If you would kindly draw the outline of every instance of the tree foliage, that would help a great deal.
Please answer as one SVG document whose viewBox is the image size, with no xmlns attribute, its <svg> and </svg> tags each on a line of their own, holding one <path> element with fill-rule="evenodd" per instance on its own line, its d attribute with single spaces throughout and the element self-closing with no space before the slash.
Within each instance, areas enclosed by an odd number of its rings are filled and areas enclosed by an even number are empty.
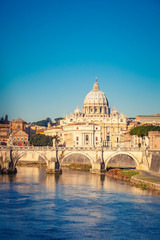
<svg viewBox="0 0 160 240">
<path fill-rule="evenodd" d="M 45 120 L 41 120 L 36 122 L 33 122 L 32 125 L 43 126 L 47 127 L 49 122 L 50 124 L 52 122 L 51 118 L 46 118 Z"/>
<path fill-rule="evenodd" d="M 34 134 L 36 135 L 32 135 L 30 140 L 30 144 L 34 146 L 53 146 L 53 137 L 44 135 L 45 134 Z"/>
<path fill-rule="evenodd" d="M 130 131 L 130 135 L 137 135 L 139 137 L 148 136 L 148 132 L 151 131 L 160 131 L 160 126 L 150 125 L 146 125 L 148 126 L 139 126 L 134 128 Z"/>
<path fill-rule="evenodd" d="M 60 139 L 58 135 L 54 135 L 56 136 L 53 136 L 53 139 L 55 140 L 55 144 L 57 147 L 60 142 Z"/>
<path fill-rule="evenodd" d="M 60 120 L 64 119 L 61 117 L 56 118 L 54 119 L 57 125 L 58 123 L 59 125 Z"/>
<path fill-rule="evenodd" d="M 0 122 L 2 124 L 8 124 L 9 123 L 8 119 L 8 115 L 6 113 L 5 118 L 3 117 L 1 117 Z"/>
</svg>

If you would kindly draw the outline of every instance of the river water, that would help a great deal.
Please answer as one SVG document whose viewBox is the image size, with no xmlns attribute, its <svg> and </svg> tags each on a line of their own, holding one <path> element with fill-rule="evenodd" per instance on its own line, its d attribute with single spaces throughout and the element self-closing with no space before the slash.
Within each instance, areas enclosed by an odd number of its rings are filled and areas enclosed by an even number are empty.
<svg viewBox="0 0 160 240">
<path fill-rule="evenodd" d="M 45 168 L 31 167 L 18 167 L 18 173 L 14 176 L 0 175 L 0 239 L 25 240 L 41 239 L 45 240 L 54 239 L 146 239 L 160 239 L 160 196 L 154 195 L 148 192 L 126 184 L 120 183 L 105 176 L 96 175 L 85 172 L 74 171 L 67 169 L 63 169 L 63 174 L 59 176 L 51 175 L 46 175 Z"/>
</svg>

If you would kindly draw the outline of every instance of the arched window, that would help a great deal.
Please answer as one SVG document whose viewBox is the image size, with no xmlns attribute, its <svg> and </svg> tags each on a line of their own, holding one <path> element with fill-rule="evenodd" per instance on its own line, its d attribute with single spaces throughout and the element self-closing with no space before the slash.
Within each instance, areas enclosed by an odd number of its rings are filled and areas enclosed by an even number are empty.
<svg viewBox="0 0 160 240">
<path fill-rule="evenodd" d="M 86 135 L 86 141 L 89 141 L 89 137 L 90 136 Z"/>
</svg>

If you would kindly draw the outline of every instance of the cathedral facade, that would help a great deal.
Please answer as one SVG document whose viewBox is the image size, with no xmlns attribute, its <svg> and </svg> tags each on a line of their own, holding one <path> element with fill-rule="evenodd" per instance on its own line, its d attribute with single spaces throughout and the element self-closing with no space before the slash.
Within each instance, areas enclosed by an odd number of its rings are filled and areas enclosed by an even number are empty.
<svg viewBox="0 0 160 240">
<path fill-rule="evenodd" d="M 45 135 L 59 135 L 62 145 L 69 147 L 95 147 L 101 146 L 116 147 L 120 144 L 122 135 L 127 129 L 127 118 L 122 112 L 120 115 L 116 108 L 111 111 L 108 100 L 105 94 L 100 90 L 99 85 L 96 79 L 92 90 L 86 95 L 83 106 L 82 111 L 77 107 L 74 112 L 69 115 L 66 115 L 66 117 L 60 121 L 60 126 L 53 127 L 45 131 Z M 60 131 L 57 129 L 61 129 Z"/>
</svg>

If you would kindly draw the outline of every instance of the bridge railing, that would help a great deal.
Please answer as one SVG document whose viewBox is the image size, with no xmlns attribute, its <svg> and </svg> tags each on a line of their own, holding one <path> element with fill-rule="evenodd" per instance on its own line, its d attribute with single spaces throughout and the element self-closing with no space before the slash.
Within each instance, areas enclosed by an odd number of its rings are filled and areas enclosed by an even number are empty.
<svg viewBox="0 0 160 240">
<path fill-rule="evenodd" d="M 62 151 L 69 150 L 86 151 L 84 150 L 89 151 L 89 150 L 91 151 L 95 150 L 102 151 L 121 151 L 143 151 L 150 148 L 143 147 L 139 148 L 140 147 L 129 147 L 125 146 L 121 147 L 106 147 L 86 146 L 80 147 L 81 146 L 77 147 L 58 147 L 58 150 Z M 56 149 L 55 147 L 43 146 L 10 146 L 12 147 L 6 146 L 0 146 L 0 150 L 8 150 L 12 148 L 14 150 L 21 151 L 25 150 L 24 151 L 30 150 L 28 151 L 55 151 Z"/>
</svg>

